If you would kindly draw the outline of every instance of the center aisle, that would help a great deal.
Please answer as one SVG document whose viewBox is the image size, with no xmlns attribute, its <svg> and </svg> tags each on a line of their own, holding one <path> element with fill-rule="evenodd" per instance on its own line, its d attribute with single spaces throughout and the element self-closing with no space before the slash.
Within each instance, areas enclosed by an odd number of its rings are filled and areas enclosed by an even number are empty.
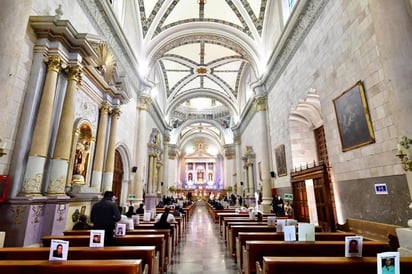
<svg viewBox="0 0 412 274">
<path fill-rule="evenodd" d="M 234 274 L 238 274 L 237 266 L 234 260 L 226 249 L 223 239 L 219 235 L 219 231 L 218 224 L 214 224 L 204 204 L 198 204 L 195 209 L 187 228 L 181 239 L 178 247 L 168 268 L 167 274 L 196 274 L 207 273 Z"/>
</svg>

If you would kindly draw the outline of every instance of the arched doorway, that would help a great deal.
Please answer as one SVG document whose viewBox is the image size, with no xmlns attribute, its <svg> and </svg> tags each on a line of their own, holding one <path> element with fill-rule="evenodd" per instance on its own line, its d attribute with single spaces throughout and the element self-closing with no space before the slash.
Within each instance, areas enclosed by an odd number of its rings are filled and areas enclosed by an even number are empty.
<svg viewBox="0 0 412 274">
<path fill-rule="evenodd" d="M 114 170 L 113 179 L 112 190 L 118 198 L 122 197 L 122 192 L 121 194 L 122 188 L 122 184 L 124 172 L 124 168 L 122 159 L 120 154 L 118 150 L 116 150 L 115 153 Z M 116 200 L 119 204 L 120 200 L 120 199 Z"/>
</svg>

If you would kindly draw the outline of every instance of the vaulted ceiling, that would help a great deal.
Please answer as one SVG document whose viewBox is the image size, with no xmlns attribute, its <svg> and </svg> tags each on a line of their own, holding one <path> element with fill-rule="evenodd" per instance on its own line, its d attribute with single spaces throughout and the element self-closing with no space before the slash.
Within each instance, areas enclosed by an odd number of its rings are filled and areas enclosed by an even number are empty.
<svg viewBox="0 0 412 274">
<path fill-rule="evenodd" d="M 262 75 L 261 64 L 267 62 L 266 51 L 263 45 L 263 36 L 268 2 L 275 2 L 268 0 L 138 0 L 138 13 L 135 19 L 140 23 L 139 36 L 141 37 L 140 60 L 144 59 L 149 69 L 147 77 L 156 83 L 158 93 L 157 100 L 163 114 L 174 135 L 173 141 L 180 145 L 193 146 L 200 142 L 206 142 L 205 147 L 218 145 L 221 151 L 224 144 L 229 142 L 232 137 L 230 128 L 236 124 L 251 92 L 249 85 Z"/>
</svg>

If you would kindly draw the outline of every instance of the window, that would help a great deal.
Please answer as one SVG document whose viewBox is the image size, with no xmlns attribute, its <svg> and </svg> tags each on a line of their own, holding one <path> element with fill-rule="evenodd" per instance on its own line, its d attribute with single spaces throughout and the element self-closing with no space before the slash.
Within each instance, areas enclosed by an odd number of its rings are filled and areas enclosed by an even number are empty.
<svg viewBox="0 0 412 274">
<path fill-rule="evenodd" d="M 293 10 L 296 5 L 296 2 L 299 0 L 281 0 L 282 2 L 282 7 L 283 23 L 286 23 L 290 16 Z"/>
</svg>

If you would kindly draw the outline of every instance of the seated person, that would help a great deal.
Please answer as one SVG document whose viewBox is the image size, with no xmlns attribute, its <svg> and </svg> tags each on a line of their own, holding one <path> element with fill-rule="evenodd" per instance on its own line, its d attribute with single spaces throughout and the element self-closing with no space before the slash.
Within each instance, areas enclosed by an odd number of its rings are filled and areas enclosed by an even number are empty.
<svg viewBox="0 0 412 274">
<path fill-rule="evenodd" d="M 79 217 L 79 221 L 73 226 L 72 230 L 88 230 L 92 228 L 92 227 L 87 221 L 87 217 L 86 215 L 82 215 Z"/>
<path fill-rule="evenodd" d="M 164 212 L 157 215 L 155 219 L 155 223 L 154 227 L 157 228 L 171 228 L 170 222 L 176 222 L 175 217 L 170 213 L 170 209 L 169 207 L 165 207 L 165 211 Z"/>
<path fill-rule="evenodd" d="M 136 214 L 144 214 L 144 204 L 142 203 L 138 206 L 140 207 L 136 210 Z"/>
<path fill-rule="evenodd" d="M 137 213 L 134 213 L 134 208 L 133 206 L 129 206 L 128 211 L 124 214 L 129 218 L 133 218 L 131 217 Z"/>
</svg>

